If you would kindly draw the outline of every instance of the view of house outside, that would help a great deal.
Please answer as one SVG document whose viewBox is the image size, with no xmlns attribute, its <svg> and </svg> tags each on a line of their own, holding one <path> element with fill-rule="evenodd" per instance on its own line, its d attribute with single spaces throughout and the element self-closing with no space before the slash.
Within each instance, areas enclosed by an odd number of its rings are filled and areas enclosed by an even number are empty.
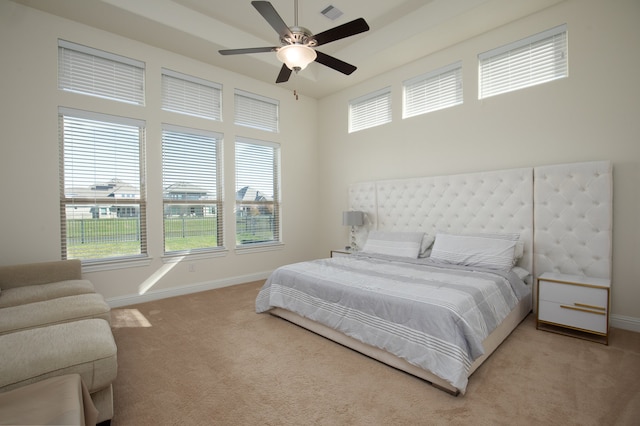
<svg viewBox="0 0 640 426">
<path fill-rule="evenodd" d="M 139 205 L 97 204 L 74 204 L 66 206 L 66 228 L 67 258 L 95 259 L 136 255 L 140 254 L 141 225 Z M 218 246 L 219 219 L 216 205 L 192 203 L 194 204 L 165 204 L 164 218 L 165 252 L 177 252 L 204 249 Z M 244 205 L 236 211 L 236 244 L 246 244 L 275 241 L 277 218 L 273 211 L 273 205 L 258 191 L 247 189 L 236 194 L 236 199 L 245 199 L 250 197 L 257 202 Z"/>
</svg>

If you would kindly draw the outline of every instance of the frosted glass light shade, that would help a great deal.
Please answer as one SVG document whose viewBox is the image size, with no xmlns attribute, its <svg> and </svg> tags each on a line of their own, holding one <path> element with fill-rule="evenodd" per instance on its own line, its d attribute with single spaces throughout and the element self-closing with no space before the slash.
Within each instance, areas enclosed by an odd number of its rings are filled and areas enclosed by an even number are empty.
<svg viewBox="0 0 640 426">
<path fill-rule="evenodd" d="M 276 55 L 279 60 L 286 64 L 287 67 L 292 70 L 296 69 L 301 70 L 305 69 L 307 65 L 315 60 L 317 56 L 315 50 L 305 45 L 297 44 L 293 44 L 291 45 L 283 46 L 278 50 Z"/>
</svg>

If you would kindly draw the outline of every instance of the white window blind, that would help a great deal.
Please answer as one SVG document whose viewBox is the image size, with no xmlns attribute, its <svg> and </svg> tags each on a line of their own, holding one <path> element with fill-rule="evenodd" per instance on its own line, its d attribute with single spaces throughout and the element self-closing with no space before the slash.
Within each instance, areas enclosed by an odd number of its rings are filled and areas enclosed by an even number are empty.
<svg viewBox="0 0 640 426">
<path fill-rule="evenodd" d="M 212 82 L 166 69 L 162 69 L 162 109 L 168 111 L 221 121 L 221 99 L 222 87 L 220 84 Z"/>
<path fill-rule="evenodd" d="M 567 31 L 566 25 L 562 25 L 527 38 L 478 55 L 480 66 L 480 77 L 479 98 L 485 98 L 566 77 L 568 73 L 568 54 Z"/>
<path fill-rule="evenodd" d="M 59 108 L 60 158 L 62 253 L 62 259 L 78 258 L 85 261 L 132 257 L 146 254 L 146 207 L 144 181 L 144 135 L 145 125 L 142 121 L 64 108 Z"/>
<path fill-rule="evenodd" d="M 164 216 L 164 241 L 165 253 L 185 253 L 211 249 L 223 246 L 223 225 L 221 161 L 221 151 L 222 135 L 212 132 L 178 127 L 164 124 L 162 134 L 162 157 Z"/>
<path fill-rule="evenodd" d="M 237 89 L 235 91 L 235 124 L 237 125 L 273 132 L 278 132 L 279 126 L 279 101 Z"/>
<path fill-rule="evenodd" d="M 439 69 L 420 76 L 415 77 L 404 82 L 403 87 L 403 118 L 407 118 L 460 104 L 463 102 L 462 75 L 462 62 L 456 63 Z"/>
<path fill-rule="evenodd" d="M 262 243 L 275 243 L 280 241 L 280 148 L 278 144 L 244 138 L 237 138 L 235 146 L 236 190 L 236 245 L 245 247 Z"/>
<path fill-rule="evenodd" d="M 349 101 L 349 133 L 391 122 L 392 117 L 391 104 L 391 87 L 383 89 Z"/>
<path fill-rule="evenodd" d="M 139 105 L 144 105 L 144 70 L 145 66 L 143 62 L 62 40 L 58 40 L 58 89 Z"/>
</svg>

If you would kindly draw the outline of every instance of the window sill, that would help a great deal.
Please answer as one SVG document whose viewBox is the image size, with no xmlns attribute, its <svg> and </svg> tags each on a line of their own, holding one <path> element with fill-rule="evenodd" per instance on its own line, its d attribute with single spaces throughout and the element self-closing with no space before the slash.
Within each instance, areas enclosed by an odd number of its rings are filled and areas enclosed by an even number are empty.
<svg viewBox="0 0 640 426">
<path fill-rule="evenodd" d="M 249 254 L 263 252 L 280 250 L 284 249 L 284 244 L 280 242 L 276 243 L 267 243 L 259 244 L 261 243 L 254 244 L 250 246 L 236 246 L 235 253 L 239 255 Z"/>
<path fill-rule="evenodd" d="M 222 257 L 226 256 L 228 254 L 228 250 L 225 248 L 221 248 L 219 249 L 205 252 L 183 253 L 167 254 L 162 257 L 162 262 L 166 264 L 169 263 L 177 263 L 187 259 L 190 261 L 195 260 L 199 260 Z"/>
<path fill-rule="evenodd" d="M 147 266 L 151 264 L 152 260 L 151 258 L 144 256 L 145 257 L 127 258 L 99 261 L 83 261 L 82 266 L 82 272 L 85 273 L 96 272 L 137 267 Z"/>
</svg>

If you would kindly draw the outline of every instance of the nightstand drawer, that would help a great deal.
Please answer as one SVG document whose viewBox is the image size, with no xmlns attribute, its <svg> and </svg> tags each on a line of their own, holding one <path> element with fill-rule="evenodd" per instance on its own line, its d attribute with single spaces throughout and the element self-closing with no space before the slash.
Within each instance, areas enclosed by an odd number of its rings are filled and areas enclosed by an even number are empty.
<svg viewBox="0 0 640 426">
<path fill-rule="evenodd" d="M 608 303 L 608 293 L 607 289 L 564 283 L 553 282 L 551 281 L 539 280 L 539 298 L 540 302 L 544 301 L 548 301 L 571 305 L 586 306 L 597 309 L 600 309 L 606 312 Z"/>
<path fill-rule="evenodd" d="M 569 335 L 608 344 L 609 308 L 611 282 L 610 279 L 546 272 L 538 277 L 538 289 L 537 328 L 557 333 Z"/>
<path fill-rule="evenodd" d="M 584 308 L 578 305 L 566 303 L 568 304 L 549 301 L 540 299 L 538 307 L 538 320 L 574 328 L 603 334 L 607 335 L 607 317 L 606 310 L 602 310 L 590 308 Z"/>
</svg>

